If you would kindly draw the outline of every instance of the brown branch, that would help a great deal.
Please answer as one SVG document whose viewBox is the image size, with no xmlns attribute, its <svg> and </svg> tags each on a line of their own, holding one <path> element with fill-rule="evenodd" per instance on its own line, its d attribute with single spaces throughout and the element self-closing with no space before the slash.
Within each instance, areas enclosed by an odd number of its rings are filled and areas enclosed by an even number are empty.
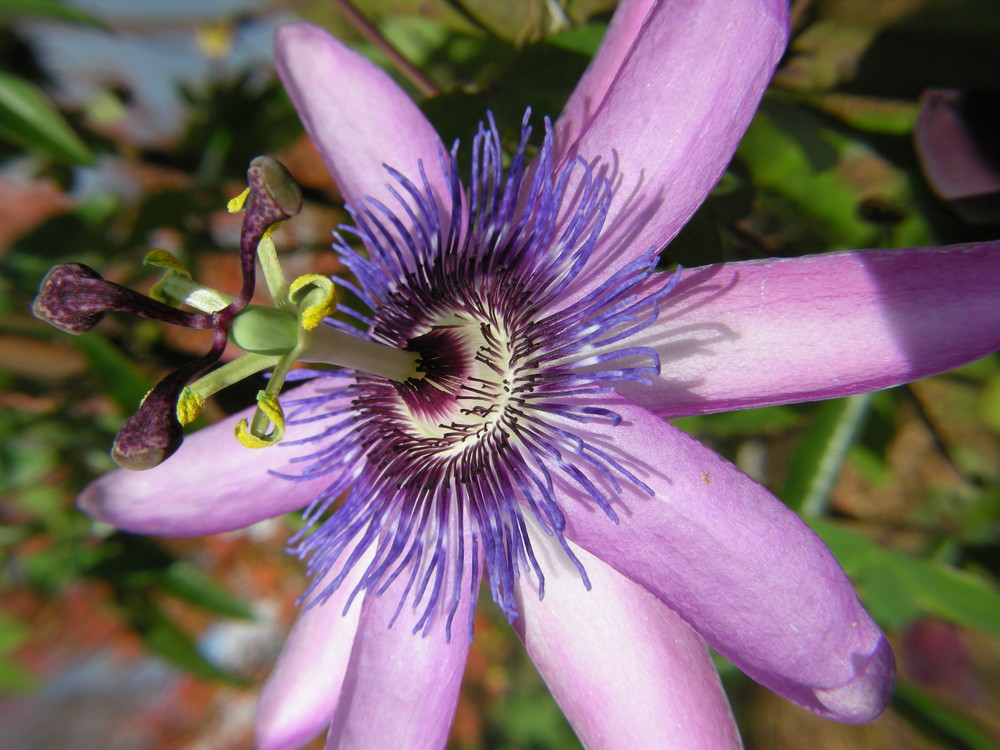
<svg viewBox="0 0 1000 750">
<path fill-rule="evenodd" d="M 429 97 L 439 95 L 440 89 L 426 75 L 407 60 L 378 30 L 371 22 L 360 13 L 349 0 L 332 0 L 333 3 L 353 26 L 366 38 L 388 57 L 392 63 L 406 79 L 410 81 L 423 95 Z"/>
</svg>

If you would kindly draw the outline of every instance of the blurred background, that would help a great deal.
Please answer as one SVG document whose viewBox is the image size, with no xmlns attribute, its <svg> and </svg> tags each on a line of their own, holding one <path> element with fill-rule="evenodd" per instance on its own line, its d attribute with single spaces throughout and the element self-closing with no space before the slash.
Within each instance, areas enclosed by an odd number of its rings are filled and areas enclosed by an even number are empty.
<svg viewBox="0 0 1000 750">
<path fill-rule="evenodd" d="M 76 512 L 73 497 L 88 481 L 113 467 L 107 452 L 116 430 L 159 376 L 206 349 L 204 334 L 113 315 L 85 337 L 63 335 L 30 317 L 30 300 L 49 266 L 73 260 L 93 266 L 107 278 L 147 291 L 157 276 L 141 260 L 151 247 L 178 254 L 199 280 L 233 293 L 239 285 L 235 256 L 240 219 L 225 213 L 225 202 L 244 188 L 246 164 L 259 153 L 284 160 L 306 191 L 306 208 L 275 237 L 291 272 L 336 272 L 328 234 L 347 214 L 273 73 L 271 37 L 276 25 L 299 18 L 319 23 L 382 65 L 413 94 L 446 141 L 468 137 L 488 108 L 512 138 L 525 108 L 555 117 L 600 41 L 614 0 L 358 0 L 353 4 L 323 0 L 0 0 L 0 678 L 0 747 L 18 750 L 242 749 L 250 745 L 255 698 L 295 614 L 304 579 L 300 563 L 282 551 L 296 519 L 275 519 L 238 532 L 187 541 L 123 535 Z M 719 663 L 748 749 L 934 748 L 984 750 L 1000 746 L 1000 360 L 996 355 L 956 371 L 874 395 L 680 420 L 681 425 L 739 464 L 815 525 L 852 577 L 864 602 L 894 641 L 901 675 L 890 711 L 869 727 L 843 726 L 813 717 Z M 664 255 L 664 263 L 701 264 L 837 250 L 953 243 L 1000 237 L 1000 6 L 995 0 L 795 0 L 792 45 L 730 169 L 710 199 Z M 580 747 L 513 634 L 485 596 L 450 743 L 455 750 Z M 252 403 L 258 384 L 221 393 L 207 409 L 204 423 Z"/>
</svg>

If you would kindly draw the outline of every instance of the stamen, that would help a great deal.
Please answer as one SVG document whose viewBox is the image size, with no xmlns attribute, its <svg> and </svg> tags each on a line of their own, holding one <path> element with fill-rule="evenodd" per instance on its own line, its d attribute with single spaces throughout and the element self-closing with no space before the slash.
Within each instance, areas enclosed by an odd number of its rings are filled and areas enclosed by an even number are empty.
<svg viewBox="0 0 1000 750">
<path fill-rule="evenodd" d="M 257 157 L 247 169 L 248 190 L 229 204 L 229 209 L 245 208 L 240 245 L 242 288 L 235 299 L 197 283 L 179 260 L 165 250 L 152 250 L 143 262 L 166 270 L 164 278 L 154 286 L 151 298 L 104 279 L 90 267 L 72 262 L 52 268 L 43 280 L 32 308 L 37 317 L 71 334 L 81 334 L 93 328 L 109 311 L 126 312 L 189 328 L 214 330 L 212 346 L 207 355 L 168 374 L 154 387 L 117 434 L 111 454 L 119 464 L 128 469 L 146 469 L 159 464 L 177 450 L 183 439 L 182 425 L 194 419 L 204 406 L 204 397 L 239 378 L 277 365 L 277 372 L 260 400 L 261 409 L 249 430 L 257 441 L 276 442 L 283 432 L 276 395 L 295 357 L 308 343 L 302 332 L 317 326 L 333 306 L 332 283 L 319 277 L 306 279 L 295 288 L 305 306 L 301 315 L 295 300 L 291 300 L 269 236 L 278 223 L 295 215 L 301 209 L 302 193 L 286 169 L 271 157 Z M 259 248 L 270 291 L 279 293 L 279 309 L 248 305 L 255 286 L 256 255 Z M 188 383 L 216 364 L 230 339 L 248 353 L 239 365 L 224 367 L 189 388 Z M 166 303 L 187 304 L 200 312 L 185 312 Z"/>
<path fill-rule="evenodd" d="M 312 331 L 327 317 L 336 310 L 336 298 L 334 285 L 331 280 L 327 277 L 316 274 L 306 274 L 295 279 L 288 291 L 288 299 L 299 304 L 300 325 L 307 331 Z"/>
<path fill-rule="evenodd" d="M 246 419 L 241 420 L 236 426 L 235 433 L 238 440 L 246 447 L 256 449 L 273 446 L 281 440 L 284 434 L 285 419 L 283 411 L 275 395 L 266 391 L 259 391 L 257 395 L 258 408 L 249 427 Z M 273 423 L 272 431 L 267 431 L 268 422 Z"/>
</svg>

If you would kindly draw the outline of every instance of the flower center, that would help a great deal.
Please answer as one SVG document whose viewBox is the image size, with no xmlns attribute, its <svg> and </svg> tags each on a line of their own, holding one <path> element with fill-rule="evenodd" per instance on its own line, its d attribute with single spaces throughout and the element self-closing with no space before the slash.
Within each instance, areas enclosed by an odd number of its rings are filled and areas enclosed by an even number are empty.
<svg viewBox="0 0 1000 750">
<path fill-rule="evenodd" d="M 455 311 L 440 316 L 428 326 L 426 331 L 410 339 L 408 348 L 420 355 L 419 367 L 425 378 L 394 384 L 408 416 L 411 436 L 436 441 L 439 447 L 457 451 L 468 441 L 480 439 L 503 418 L 512 399 L 517 371 L 511 349 L 509 335 L 501 323 L 478 315 Z"/>
</svg>

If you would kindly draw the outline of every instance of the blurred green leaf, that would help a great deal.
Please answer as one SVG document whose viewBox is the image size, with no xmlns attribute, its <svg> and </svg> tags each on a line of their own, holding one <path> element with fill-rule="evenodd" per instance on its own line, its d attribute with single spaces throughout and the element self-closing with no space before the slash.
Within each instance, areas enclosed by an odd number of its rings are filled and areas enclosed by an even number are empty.
<svg viewBox="0 0 1000 750">
<path fill-rule="evenodd" d="M 156 541 L 148 537 L 121 532 L 115 532 L 102 541 L 99 547 L 101 555 L 90 567 L 87 572 L 89 576 L 105 582 L 122 594 L 128 590 L 148 586 L 149 581 L 157 574 L 176 562 L 176 557 Z"/>
<path fill-rule="evenodd" d="M 868 132 L 907 136 L 911 133 L 915 124 L 919 106 L 915 102 L 888 100 L 871 97 L 853 96 L 842 94 L 829 94 L 814 98 L 813 103 L 820 110 L 855 128 Z"/>
<path fill-rule="evenodd" d="M 797 409 L 789 406 L 772 406 L 766 407 L 740 410 L 704 416 L 687 417 L 671 420 L 674 425 L 690 433 L 723 437 L 758 435 L 772 433 L 793 427 L 800 422 L 802 415 Z"/>
<path fill-rule="evenodd" d="M 970 720 L 943 705 L 926 692 L 908 682 L 900 681 L 895 685 L 891 707 L 931 738 L 952 750 L 996 750 L 996 745 L 991 737 Z"/>
<path fill-rule="evenodd" d="M 977 382 L 983 382 L 991 380 L 995 376 L 1000 374 L 1000 355 L 993 354 L 974 361 L 950 371 L 951 375 L 968 379 Z"/>
<path fill-rule="evenodd" d="M 182 669 L 205 679 L 218 680 L 239 684 L 245 684 L 246 680 L 219 667 L 208 660 L 200 653 L 193 638 L 185 632 L 161 609 L 144 597 L 136 597 L 125 605 L 126 616 L 149 650 L 161 656 Z"/>
<path fill-rule="evenodd" d="M 980 403 L 982 419 L 985 425 L 995 432 L 1000 434 L 1000 374 L 996 374 L 989 379 L 980 395 Z"/>
<path fill-rule="evenodd" d="M 685 267 L 692 267 L 716 263 L 724 261 L 726 254 L 725 250 L 726 244 L 710 201 L 706 201 L 695 213 L 664 250 L 661 256 L 661 263 L 667 262 Z"/>
<path fill-rule="evenodd" d="M 18 16 L 70 22 L 103 29 L 108 28 L 102 21 L 78 8 L 56 0 L 0 0 L 0 18 L 14 17 Z"/>
<path fill-rule="evenodd" d="M 0 654 L 5 653 L 10 651 L 22 643 L 28 635 L 28 628 L 18 620 L 0 610 Z"/>
<path fill-rule="evenodd" d="M 155 575 L 153 580 L 161 586 L 167 593 L 201 608 L 234 618 L 253 619 L 252 611 L 247 604 L 215 584 L 207 578 L 193 565 L 182 562 L 177 562 Z"/>
<path fill-rule="evenodd" d="M 737 157 L 749 169 L 760 196 L 758 210 L 773 215 L 772 221 L 777 231 L 801 253 L 853 248 L 931 244 L 927 220 L 915 207 L 906 176 L 875 152 L 869 144 L 833 127 L 828 119 L 808 108 L 766 99 L 738 148 Z M 870 208 L 879 207 L 878 217 L 892 217 L 892 221 L 874 220 Z"/>
<path fill-rule="evenodd" d="M 841 70 L 850 70 L 853 79 L 847 87 L 858 92 L 896 98 L 916 99 L 924 88 L 996 88 L 996 36 L 1000 31 L 1000 4 L 993 0 L 908 0 L 907 3 L 889 3 L 867 4 L 875 13 L 854 13 L 855 18 L 877 16 L 880 9 L 888 15 L 896 15 L 876 33 L 855 66 L 844 60 L 840 61 Z M 909 12 L 898 12 L 908 4 Z"/>
<path fill-rule="evenodd" d="M 857 582 L 863 600 L 877 620 L 899 626 L 918 612 L 938 617 L 956 624 L 976 628 L 1000 637 L 1000 589 L 990 582 L 970 573 L 935 563 L 915 559 L 882 547 L 865 537 L 825 520 L 809 519 L 808 523 L 826 543 L 850 576 Z M 899 606 L 909 610 L 900 614 Z M 887 594 L 891 594 L 891 601 L 884 599 Z"/>
<path fill-rule="evenodd" d="M 291 143 L 302 134 L 302 127 L 286 93 L 277 80 L 255 76 L 251 70 L 245 70 L 230 77 L 212 80 L 196 85 L 180 84 L 179 89 L 188 110 L 188 120 L 185 130 L 169 155 L 168 161 L 173 167 L 194 173 L 196 185 L 218 192 L 221 181 L 230 178 L 244 182 L 247 166 L 258 154 L 275 152 Z"/>
<path fill-rule="evenodd" d="M 114 347 L 100 335 L 94 332 L 81 336 L 75 336 L 70 339 L 71 343 L 87 358 L 90 372 L 102 385 L 102 391 L 112 398 L 125 415 L 133 413 L 152 386 L 148 378 Z"/>
<path fill-rule="evenodd" d="M 71 128 L 62 115 L 45 95 L 35 86 L 22 78 L 0 71 L 0 135 L 17 144 L 28 148 L 40 150 L 58 159 L 79 164 L 91 164 L 94 157 L 87 146 Z"/>
<path fill-rule="evenodd" d="M 461 90 L 448 93 L 422 101 L 421 108 L 447 144 L 456 138 L 468 139 L 475 133 L 476 125 L 485 117 L 487 110 L 493 113 L 501 129 L 518 127 L 526 109 L 531 106 L 536 135 L 540 134 L 542 117 L 558 115 L 590 60 L 590 55 L 582 51 L 592 44 L 598 44 L 604 27 L 597 25 L 588 25 L 549 36 L 544 41 L 528 46 L 515 56 L 496 79 L 484 83 L 484 90 L 471 92 Z M 540 70 L 546 71 L 544 76 L 539 75 Z"/>
<path fill-rule="evenodd" d="M 814 517 L 821 514 L 848 450 L 856 438 L 868 414 L 871 402 L 871 394 L 861 394 L 847 398 L 828 401 L 820 406 L 818 417 L 812 426 L 800 440 L 794 453 L 784 487 L 778 496 L 801 516 Z"/>
<path fill-rule="evenodd" d="M 17 662 L 10 658 L 9 653 L 23 642 L 29 634 L 29 629 L 21 622 L 0 610 L 0 691 L 9 692 L 24 692 L 29 691 L 37 687 L 40 681 L 36 676 Z"/>
<path fill-rule="evenodd" d="M 41 679 L 19 664 L 8 657 L 0 655 L 0 691 L 15 693 L 21 693 L 33 691 L 41 685 Z"/>
</svg>

